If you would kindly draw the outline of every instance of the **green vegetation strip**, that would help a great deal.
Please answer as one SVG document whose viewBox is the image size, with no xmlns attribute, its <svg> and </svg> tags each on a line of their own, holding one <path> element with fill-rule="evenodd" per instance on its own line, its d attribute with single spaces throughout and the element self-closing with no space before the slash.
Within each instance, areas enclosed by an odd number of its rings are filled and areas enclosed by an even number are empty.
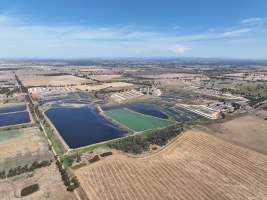
<svg viewBox="0 0 267 200">
<path fill-rule="evenodd" d="M 59 140 L 55 138 L 54 134 L 48 127 L 44 126 L 45 130 L 47 134 L 47 136 L 50 140 L 54 149 L 58 155 L 63 155 L 65 152 L 64 148 L 60 141 Z"/>
<path fill-rule="evenodd" d="M 3 141 L 8 140 L 14 138 L 16 138 L 22 135 L 22 132 L 17 129 L 17 130 L 1 131 L 0 132 L 0 142 Z"/>
<path fill-rule="evenodd" d="M 120 150 L 129 153 L 136 154 L 140 154 L 144 152 L 149 150 L 149 147 L 151 144 L 159 146 L 163 146 L 167 144 L 167 143 L 178 135 L 183 131 L 183 127 L 179 125 L 175 124 L 177 125 L 170 126 L 164 129 L 149 131 L 146 132 L 146 134 L 137 135 L 130 137 L 123 138 L 109 143 L 107 145 L 108 147 Z"/>
<path fill-rule="evenodd" d="M 108 111 L 104 113 L 110 118 L 134 131 L 140 132 L 141 131 L 166 127 L 172 125 L 174 122 L 150 116 L 135 112 L 125 108 L 121 108 L 123 109 L 115 109 Z"/>
</svg>

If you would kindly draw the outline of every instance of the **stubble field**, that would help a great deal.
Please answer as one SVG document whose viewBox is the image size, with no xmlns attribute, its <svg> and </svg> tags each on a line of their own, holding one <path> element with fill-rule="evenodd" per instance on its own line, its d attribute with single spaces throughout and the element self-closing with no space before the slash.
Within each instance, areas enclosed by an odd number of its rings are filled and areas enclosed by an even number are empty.
<svg viewBox="0 0 267 200">
<path fill-rule="evenodd" d="M 226 123 L 212 124 L 211 125 L 207 127 L 209 128 L 209 133 L 216 135 L 216 136 L 231 142 L 259 152 L 267 155 L 267 121 L 261 118 L 254 115 L 247 115 L 225 122 Z"/>
<path fill-rule="evenodd" d="M 81 183 L 89 198 L 97 200 L 108 199 L 167 199 L 207 200 L 226 199 L 260 199 L 262 200 L 267 198 L 267 156 L 255 152 L 232 144 L 224 141 L 206 133 L 196 130 L 189 130 L 182 135 L 166 148 L 155 154 L 141 158 L 133 158 L 118 154 L 112 156 L 102 161 L 80 168 L 75 172 Z"/>
</svg>

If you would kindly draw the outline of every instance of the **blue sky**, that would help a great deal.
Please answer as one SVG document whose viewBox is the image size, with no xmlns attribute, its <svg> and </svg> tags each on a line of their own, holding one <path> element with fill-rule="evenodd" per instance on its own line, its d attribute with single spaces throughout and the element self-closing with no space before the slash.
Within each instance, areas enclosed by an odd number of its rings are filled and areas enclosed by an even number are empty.
<svg viewBox="0 0 267 200">
<path fill-rule="evenodd" d="M 267 59 L 267 0 L 261 0 L 142 0 L 47 0 L 43 1 L 31 0 L 0 0 L 0 58 L 71 58 L 112 57 L 209 57 L 232 58 L 252 58 Z"/>
</svg>

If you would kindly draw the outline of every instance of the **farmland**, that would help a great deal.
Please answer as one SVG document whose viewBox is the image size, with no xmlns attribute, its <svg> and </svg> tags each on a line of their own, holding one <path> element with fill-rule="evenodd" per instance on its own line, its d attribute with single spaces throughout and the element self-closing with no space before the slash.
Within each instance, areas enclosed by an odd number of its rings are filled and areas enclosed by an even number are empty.
<svg viewBox="0 0 267 200">
<path fill-rule="evenodd" d="M 189 199 L 195 200 L 234 199 L 265 199 L 267 192 L 266 188 L 267 170 L 267 156 L 234 145 L 200 131 L 196 130 L 189 130 L 181 136 L 169 146 L 158 153 L 143 157 L 137 158 L 133 158 L 118 154 L 97 163 L 80 168 L 75 172 L 79 179 L 89 198 L 97 200 L 108 199 Z"/>
<path fill-rule="evenodd" d="M 75 195 L 66 191 L 65 186 L 62 184 L 61 177 L 54 162 L 50 166 L 41 168 L 34 171 L 36 172 L 26 174 L 0 181 L 0 188 L 1 200 L 21 199 L 34 200 L 39 199 L 39 200 L 43 199 L 64 200 L 71 200 L 75 199 Z M 24 197 L 20 197 L 22 189 L 32 184 L 38 184 L 39 190 L 30 195 Z"/>
<path fill-rule="evenodd" d="M 239 145 L 243 146 L 262 153 L 267 154 L 267 147 L 266 143 L 267 139 L 267 124 L 266 120 L 262 119 L 261 118 L 254 115 L 247 115 L 222 123 L 216 124 L 212 124 L 208 126 L 208 130 L 211 134 L 216 135 L 216 136 Z"/>
<path fill-rule="evenodd" d="M 35 161 L 50 160 L 51 156 L 48 151 L 48 147 L 46 142 L 38 128 L 34 127 L 19 129 L 7 131 L 0 131 L 0 159 L 1 157 L 0 166 L 0 170 L 8 171 L 9 169 L 14 167 L 28 165 Z"/>
<path fill-rule="evenodd" d="M 174 123 L 173 122 L 166 120 L 138 113 L 125 108 L 121 108 L 123 109 L 116 109 L 108 111 L 105 112 L 106 115 L 117 122 L 123 125 L 132 130 L 139 132 L 139 131 L 143 131 L 151 129 L 167 127 Z"/>
<path fill-rule="evenodd" d="M 28 87 L 47 86 L 60 86 L 75 85 L 79 85 L 83 83 L 87 83 L 88 81 L 85 79 L 77 77 L 70 75 L 54 75 L 49 76 L 41 74 L 33 74 L 33 72 L 32 71 L 28 71 L 26 72 L 18 72 L 18 74 L 23 84 Z"/>
</svg>

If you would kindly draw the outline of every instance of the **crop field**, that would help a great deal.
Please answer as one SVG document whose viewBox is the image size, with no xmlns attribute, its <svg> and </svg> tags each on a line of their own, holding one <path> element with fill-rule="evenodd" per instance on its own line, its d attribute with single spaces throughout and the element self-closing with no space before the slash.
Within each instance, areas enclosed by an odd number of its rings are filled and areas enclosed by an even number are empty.
<svg viewBox="0 0 267 200">
<path fill-rule="evenodd" d="M 226 123 L 213 124 L 206 126 L 210 129 L 209 132 L 223 139 L 251 149 L 265 154 L 267 155 L 267 121 L 261 118 L 254 115 L 247 115 L 225 122 Z"/>
<path fill-rule="evenodd" d="M 125 82 L 114 82 L 110 83 L 106 83 L 94 85 L 81 85 L 75 86 L 75 88 L 80 90 L 87 91 L 96 91 L 101 90 L 107 88 L 117 88 L 132 87 L 133 85 L 133 84 Z"/>
<path fill-rule="evenodd" d="M 145 157 L 133 158 L 122 155 L 118 153 L 102 161 L 78 169 L 74 172 L 78 177 L 89 199 L 99 200 L 120 199 L 165 199 L 208 200 L 224 199 L 261 200 L 266 199 L 267 195 L 267 164 L 267 156 L 232 144 L 208 134 L 197 130 L 189 130 L 182 135 L 166 148 L 159 152 Z"/>
<path fill-rule="evenodd" d="M 74 76 L 70 75 L 54 76 L 46 76 L 34 74 L 31 72 L 27 72 L 29 73 L 18 73 L 20 79 L 25 86 L 29 87 L 48 86 L 61 86 L 74 85 L 78 85 L 89 82 L 87 79 L 81 78 Z"/>
<path fill-rule="evenodd" d="M 105 112 L 105 114 L 113 120 L 127 127 L 132 130 L 137 132 L 152 129 L 161 128 L 169 126 L 174 123 L 171 121 L 162 119 L 142 114 L 131 110 L 126 108 L 122 108 L 120 109 L 116 109 L 110 110 Z"/>
</svg>

